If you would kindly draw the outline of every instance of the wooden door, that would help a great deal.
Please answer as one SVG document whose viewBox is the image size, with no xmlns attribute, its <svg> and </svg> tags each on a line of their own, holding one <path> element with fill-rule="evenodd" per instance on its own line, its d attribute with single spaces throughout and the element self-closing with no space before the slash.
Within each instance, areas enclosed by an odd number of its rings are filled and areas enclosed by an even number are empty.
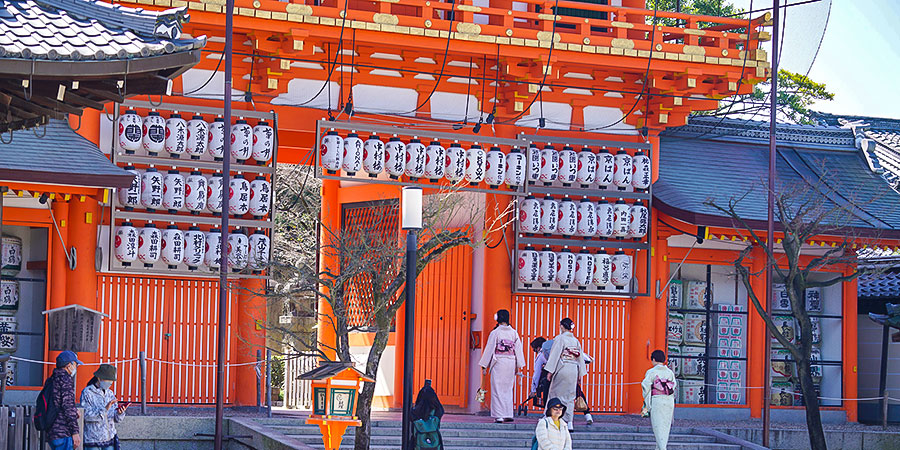
<svg viewBox="0 0 900 450">
<path fill-rule="evenodd" d="M 442 258 L 429 264 L 417 280 L 416 288 L 415 367 L 414 387 L 419 388 L 426 378 L 430 380 L 443 405 L 467 406 L 469 340 L 472 279 L 472 247 L 460 246 L 445 253 Z"/>
</svg>

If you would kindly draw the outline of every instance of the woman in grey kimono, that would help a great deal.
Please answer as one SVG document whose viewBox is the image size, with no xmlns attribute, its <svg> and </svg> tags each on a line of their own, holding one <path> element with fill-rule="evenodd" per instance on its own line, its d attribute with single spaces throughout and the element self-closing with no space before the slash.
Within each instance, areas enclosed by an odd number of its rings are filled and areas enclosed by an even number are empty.
<svg viewBox="0 0 900 450">
<path fill-rule="evenodd" d="M 573 430 L 573 422 L 574 404 L 577 388 L 580 384 L 582 378 L 586 373 L 586 367 L 581 344 L 573 333 L 575 325 L 571 318 L 564 318 L 560 323 L 560 334 L 554 339 L 545 368 L 548 373 L 547 377 L 551 381 L 548 397 L 552 398 L 557 397 L 566 407 L 564 419 L 568 426 L 569 430 Z"/>
</svg>

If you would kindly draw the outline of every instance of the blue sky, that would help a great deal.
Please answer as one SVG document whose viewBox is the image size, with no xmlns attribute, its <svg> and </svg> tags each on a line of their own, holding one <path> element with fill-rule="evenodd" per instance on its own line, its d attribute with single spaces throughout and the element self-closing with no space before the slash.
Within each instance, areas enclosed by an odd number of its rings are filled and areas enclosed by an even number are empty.
<svg viewBox="0 0 900 450">
<path fill-rule="evenodd" d="M 821 0 L 814 3 L 784 8 L 782 13 L 785 21 L 781 62 L 782 68 L 801 73 L 808 73 L 813 80 L 824 83 L 835 96 L 835 100 L 816 103 L 813 109 L 836 114 L 900 118 L 900 91 L 895 80 L 900 74 L 900 0 Z M 752 0 L 752 9 L 770 8 L 773 0 Z M 732 0 L 735 5 L 746 10 L 750 9 L 751 0 Z M 797 3 L 803 0 L 781 0 L 781 5 Z M 822 39 L 822 31 L 828 18 L 827 25 Z M 753 13 L 754 18 L 762 13 Z M 828 5 L 832 8 L 828 16 Z"/>
</svg>

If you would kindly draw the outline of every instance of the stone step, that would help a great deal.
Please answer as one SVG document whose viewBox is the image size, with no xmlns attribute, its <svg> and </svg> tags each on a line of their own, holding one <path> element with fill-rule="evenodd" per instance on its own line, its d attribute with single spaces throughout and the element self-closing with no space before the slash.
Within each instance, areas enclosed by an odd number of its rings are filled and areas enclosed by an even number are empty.
<svg viewBox="0 0 900 450">
<path fill-rule="evenodd" d="M 474 448 L 493 448 L 513 446 L 517 448 L 529 448 L 532 440 L 531 436 L 508 439 L 491 439 L 481 436 L 464 438 L 460 437 L 452 438 L 444 437 L 444 446 Z M 592 448 L 598 442 L 614 443 L 622 448 L 642 448 L 647 445 L 653 446 L 655 441 L 650 435 L 650 439 L 620 439 L 616 437 L 596 438 L 581 438 L 573 436 L 573 448 Z M 705 436 L 686 436 L 682 435 L 676 440 L 670 439 L 670 445 L 683 445 L 701 446 L 716 443 L 714 438 Z M 393 437 L 373 436 L 370 441 L 371 445 L 380 446 L 391 446 L 400 447 L 400 437 Z M 309 445 L 319 445 L 323 442 L 321 436 L 313 436 L 309 435 L 295 438 Z M 356 441 L 351 437 L 344 437 L 342 445 L 351 445 Z"/>
<path fill-rule="evenodd" d="M 625 443 L 614 441 L 593 441 L 587 444 L 572 445 L 579 450 L 595 450 L 618 449 L 641 450 L 656 450 L 656 443 Z M 723 444 L 669 443 L 668 450 L 740 450 L 742 446 L 730 444 Z M 445 443 L 444 450 L 483 450 L 485 446 L 458 446 L 453 444 Z M 492 450 L 521 450 L 529 447 L 530 443 L 525 446 L 510 446 L 507 444 L 501 447 L 488 447 Z M 397 450 L 398 446 L 394 445 L 370 445 L 370 450 Z M 352 443 L 343 442 L 339 450 L 354 450 Z M 313 448 L 320 449 L 324 449 L 324 445 L 318 445 Z"/>
<path fill-rule="evenodd" d="M 622 433 L 577 431 L 572 433 L 573 440 L 613 440 L 636 441 L 654 441 L 654 436 L 649 433 Z M 533 431 L 504 431 L 485 430 L 477 432 L 477 436 L 482 439 L 526 439 L 530 440 L 534 433 Z M 309 427 L 294 427 L 274 426 L 269 428 L 286 435 L 301 439 L 308 437 L 321 439 L 320 429 Z M 669 435 L 671 442 L 689 441 L 694 442 L 714 442 L 715 438 L 701 435 L 673 433 Z M 473 433 L 468 431 L 458 430 L 448 430 L 442 429 L 441 433 L 445 441 L 471 437 Z M 399 439 L 400 429 L 386 429 L 374 428 L 371 436 Z M 353 438 L 354 433 L 346 433 L 344 438 Z"/>
</svg>

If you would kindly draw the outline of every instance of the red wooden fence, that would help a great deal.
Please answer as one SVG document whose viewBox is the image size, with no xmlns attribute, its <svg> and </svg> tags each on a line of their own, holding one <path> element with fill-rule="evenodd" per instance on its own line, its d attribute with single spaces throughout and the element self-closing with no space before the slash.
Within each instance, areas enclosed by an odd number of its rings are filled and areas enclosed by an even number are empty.
<svg viewBox="0 0 900 450">
<path fill-rule="evenodd" d="M 603 412 L 624 412 L 624 396 L 625 368 L 627 364 L 626 339 L 628 328 L 627 320 L 629 305 L 628 301 L 613 299 L 561 297 L 532 295 L 516 295 L 513 301 L 512 322 L 522 339 L 527 353 L 526 364 L 528 377 L 521 379 L 516 393 L 517 403 L 525 400 L 530 390 L 531 376 L 533 369 L 534 356 L 529 347 L 531 340 L 539 336 L 550 339 L 559 334 L 559 321 L 567 316 L 576 322 L 575 334 L 582 344 L 585 353 L 593 358 L 594 362 L 588 365 L 588 374 L 582 382 L 588 402 L 593 410 Z"/>
</svg>

